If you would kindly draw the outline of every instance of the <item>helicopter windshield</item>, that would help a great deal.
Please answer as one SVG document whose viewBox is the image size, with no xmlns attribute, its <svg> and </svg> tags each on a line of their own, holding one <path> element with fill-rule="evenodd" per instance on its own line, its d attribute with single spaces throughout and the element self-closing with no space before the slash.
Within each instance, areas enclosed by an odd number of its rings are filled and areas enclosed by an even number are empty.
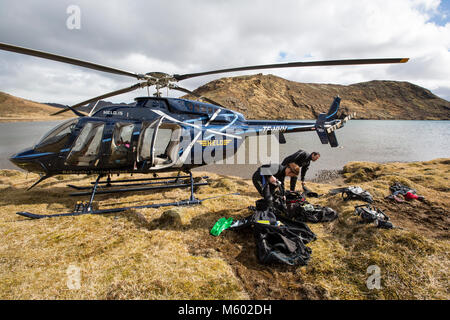
<svg viewBox="0 0 450 320">
<path fill-rule="evenodd" d="M 65 146 L 68 141 L 73 130 L 78 120 L 79 119 L 73 119 L 66 121 L 55 128 L 45 135 L 37 144 L 35 148 L 37 151 L 44 152 L 59 152 Z"/>
<path fill-rule="evenodd" d="M 96 160 L 99 158 L 99 153 L 102 139 L 103 131 L 105 124 L 100 122 L 87 122 L 75 141 L 71 150 L 65 162 L 70 165 L 83 166 L 96 166 L 97 164 Z"/>
</svg>

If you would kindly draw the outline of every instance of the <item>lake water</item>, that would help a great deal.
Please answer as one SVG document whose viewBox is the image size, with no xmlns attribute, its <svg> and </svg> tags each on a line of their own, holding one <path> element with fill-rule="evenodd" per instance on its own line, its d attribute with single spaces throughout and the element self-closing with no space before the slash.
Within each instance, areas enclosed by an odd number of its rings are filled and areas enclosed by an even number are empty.
<svg viewBox="0 0 450 320">
<path fill-rule="evenodd" d="M 321 158 L 316 162 L 312 163 L 306 179 L 311 179 L 321 170 L 332 170 L 341 169 L 348 161 L 368 161 L 381 162 L 404 161 L 425 161 L 437 158 L 450 158 L 450 121 L 375 120 L 352 120 L 347 122 L 344 128 L 337 130 L 336 134 L 340 145 L 336 148 L 321 144 L 316 132 L 285 134 L 287 143 L 280 146 L 280 160 L 301 148 L 309 152 L 316 151 L 321 152 Z M 0 168 L 18 169 L 8 161 L 8 157 L 23 149 L 34 145 L 48 131 L 57 125 L 60 121 L 50 122 L 30 122 L 0 123 Z M 222 174 L 240 176 L 249 179 L 259 165 L 255 164 L 248 165 L 211 165 L 202 167 L 196 170 L 216 172 Z"/>
</svg>

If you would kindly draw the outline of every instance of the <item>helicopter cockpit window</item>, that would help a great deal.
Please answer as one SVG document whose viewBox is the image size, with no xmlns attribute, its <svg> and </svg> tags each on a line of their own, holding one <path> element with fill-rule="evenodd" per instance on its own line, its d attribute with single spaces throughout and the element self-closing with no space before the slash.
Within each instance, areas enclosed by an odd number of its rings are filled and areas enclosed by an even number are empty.
<svg viewBox="0 0 450 320">
<path fill-rule="evenodd" d="M 116 123 L 114 129 L 111 144 L 111 155 L 110 162 L 113 164 L 125 164 L 131 161 L 133 156 L 131 143 L 133 134 L 134 124 L 124 123 Z"/>
<path fill-rule="evenodd" d="M 85 166 L 96 166 L 99 158 L 99 154 L 103 135 L 104 123 L 87 122 L 77 138 L 68 156 L 66 161 L 68 165 Z"/>
<path fill-rule="evenodd" d="M 61 124 L 57 127 L 44 136 L 36 146 L 35 149 L 40 152 L 59 152 L 67 143 L 69 139 L 71 134 L 75 127 L 78 119 L 73 119 L 65 122 Z"/>
</svg>

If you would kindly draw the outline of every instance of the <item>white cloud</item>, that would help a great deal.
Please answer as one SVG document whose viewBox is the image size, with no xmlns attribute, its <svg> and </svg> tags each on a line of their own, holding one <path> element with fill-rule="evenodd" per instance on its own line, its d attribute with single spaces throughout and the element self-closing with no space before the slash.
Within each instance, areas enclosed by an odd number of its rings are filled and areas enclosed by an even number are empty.
<svg viewBox="0 0 450 320">
<path fill-rule="evenodd" d="M 450 22 L 440 26 L 432 22 L 432 18 L 441 14 L 438 0 L 365 0 L 321 1 L 299 0 L 219 1 L 195 0 L 185 1 L 145 1 L 125 2 L 116 0 L 97 2 L 81 0 L 77 3 L 81 10 L 81 30 L 67 30 L 65 22 L 67 18 L 66 9 L 73 1 L 41 2 L 3 0 L 0 5 L 0 41 L 48 51 L 136 72 L 162 71 L 179 74 L 231 67 L 279 62 L 328 59 L 390 57 L 410 57 L 410 62 L 401 65 L 353 66 L 265 70 L 264 73 L 271 73 L 294 81 L 348 84 L 376 79 L 407 81 L 423 86 L 450 100 Z M 135 79 L 106 74 L 8 53 L 0 53 L 0 90 L 35 100 L 73 103 L 133 84 Z M 192 89 L 213 79 L 234 74 L 224 74 L 187 80 L 179 84 Z M 146 89 L 116 97 L 114 101 L 132 100 L 135 95 L 146 95 Z"/>
</svg>

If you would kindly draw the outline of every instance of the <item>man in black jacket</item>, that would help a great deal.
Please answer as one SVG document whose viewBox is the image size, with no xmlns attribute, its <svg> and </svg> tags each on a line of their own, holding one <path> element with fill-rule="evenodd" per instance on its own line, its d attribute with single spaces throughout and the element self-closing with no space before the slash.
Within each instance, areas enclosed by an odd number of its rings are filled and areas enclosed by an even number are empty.
<svg viewBox="0 0 450 320">
<path fill-rule="evenodd" d="M 320 157 L 320 153 L 316 152 L 313 152 L 310 154 L 303 150 L 300 150 L 295 153 L 287 157 L 283 160 L 282 165 L 287 165 L 293 163 L 297 164 L 301 169 L 301 175 L 300 175 L 302 183 L 302 187 L 306 186 L 305 185 L 305 175 L 309 167 L 311 161 L 317 161 Z M 297 179 L 296 175 L 295 177 L 291 177 L 290 184 L 290 190 L 295 191 Z"/>
<path fill-rule="evenodd" d="M 298 175 L 300 170 L 299 166 L 294 163 L 291 163 L 286 165 L 273 164 L 269 165 L 264 165 L 258 168 L 253 175 L 252 180 L 255 187 L 262 197 L 263 196 L 269 206 L 271 206 L 273 202 L 273 195 L 277 187 L 281 187 L 284 191 L 284 182 L 286 175 L 292 178 Z"/>
</svg>

